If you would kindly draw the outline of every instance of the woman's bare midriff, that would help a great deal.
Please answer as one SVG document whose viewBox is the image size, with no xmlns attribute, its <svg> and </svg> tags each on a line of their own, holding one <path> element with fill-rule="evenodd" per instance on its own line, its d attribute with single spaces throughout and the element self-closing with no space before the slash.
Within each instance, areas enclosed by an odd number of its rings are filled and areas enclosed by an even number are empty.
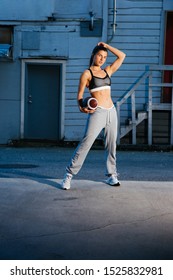
<svg viewBox="0 0 173 280">
<path fill-rule="evenodd" d="M 105 90 L 96 91 L 92 93 L 91 94 L 92 97 L 96 98 L 98 102 L 98 106 L 100 106 L 104 108 L 110 108 L 114 105 L 113 102 L 111 98 L 111 93 L 109 89 L 103 89 Z"/>
</svg>

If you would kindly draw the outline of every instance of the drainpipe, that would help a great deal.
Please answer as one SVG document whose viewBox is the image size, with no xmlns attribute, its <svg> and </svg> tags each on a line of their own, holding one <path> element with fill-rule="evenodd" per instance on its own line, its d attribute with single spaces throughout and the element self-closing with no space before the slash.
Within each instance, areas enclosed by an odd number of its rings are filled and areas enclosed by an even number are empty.
<svg viewBox="0 0 173 280">
<path fill-rule="evenodd" d="M 116 11 L 117 13 L 116 6 L 116 0 L 113 0 L 113 17 L 112 30 L 112 34 L 111 38 L 107 40 L 107 41 L 109 44 L 112 40 L 115 34 L 116 28 Z"/>
<path fill-rule="evenodd" d="M 93 11 L 91 11 L 89 12 L 90 18 L 90 23 L 89 28 L 92 32 L 94 28 L 94 15 Z"/>
</svg>

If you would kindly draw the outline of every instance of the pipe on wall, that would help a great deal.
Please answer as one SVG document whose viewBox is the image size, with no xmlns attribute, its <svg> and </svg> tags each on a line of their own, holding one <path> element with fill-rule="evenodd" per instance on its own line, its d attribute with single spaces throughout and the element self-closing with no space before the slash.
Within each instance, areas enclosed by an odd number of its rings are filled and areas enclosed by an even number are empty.
<svg viewBox="0 0 173 280">
<path fill-rule="evenodd" d="M 116 6 L 116 0 L 113 0 L 113 15 L 112 30 L 112 34 L 111 38 L 106 41 L 109 43 L 110 43 L 114 37 L 116 29 L 116 11 L 117 13 Z"/>
<path fill-rule="evenodd" d="M 90 13 L 89 11 L 90 19 L 90 24 L 89 29 L 92 31 L 94 28 L 94 14 L 92 10 Z"/>
</svg>

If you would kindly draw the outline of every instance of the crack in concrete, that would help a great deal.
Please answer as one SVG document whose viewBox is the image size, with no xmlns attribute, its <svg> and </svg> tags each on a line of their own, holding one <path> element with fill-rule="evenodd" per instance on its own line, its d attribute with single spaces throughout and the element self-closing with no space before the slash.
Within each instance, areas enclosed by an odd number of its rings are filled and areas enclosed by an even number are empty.
<svg viewBox="0 0 173 280">
<path fill-rule="evenodd" d="M 33 238 L 41 238 L 45 237 L 54 236 L 65 234 L 82 233 L 86 232 L 90 232 L 104 229 L 112 226 L 119 225 L 126 225 L 135 224 L 141 222 L 145 222 L 155 218 L 162 217 L 168 215 L 172 215 L 173 213 L 171 212 L 169 213 L 165 213 L 157 215 L 152 216 L 145 219 L 141 219 L 133 221 L 127 222 L 120 222 L 107 224 L 99 227 L 90 228 L 90 229 L 79 230 L 69 231 L 59 232 L 47 234 L 34 235 L 26 236 L 22 236 L 14 238 L 4 238 L 1 235 L 0 240 L 17 240 Z"/>
</svg>

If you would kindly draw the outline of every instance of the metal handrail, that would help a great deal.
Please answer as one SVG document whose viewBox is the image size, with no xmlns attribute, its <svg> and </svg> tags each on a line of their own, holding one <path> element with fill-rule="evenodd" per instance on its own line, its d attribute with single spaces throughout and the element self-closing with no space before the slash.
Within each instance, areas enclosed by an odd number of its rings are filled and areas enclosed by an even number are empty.
<svg viewBox="0 0 173 280">
<path fill-rule="evenodd" d="M 171 116 L 171 131 L 170 144 L 173 145 L 173 77 L 172 79 L 172 83 L 157 83 L 153 84 L 152 81 L 152 72 L 155 71 L 173 70 L 173 65 L 152 65 L 148 67 L 148 68 L 136 82 L 135 85 L 116 102 L 117 115 L 118 119 L 118 134 L 117 143 L 120 144 L 120 115 L 121 105 L 125 103 L 130 96 L 131 100 L 132 121 L 132 144 L 136 144 L 136 112 L 135 97 L 135 93 L 137 89 L 147 78 L 149 79 L 148 88 L 148 144 L 152 146 L 152 112 L 153 108 L 152 99 L 152 87 L 172 87 L 172 95 Z"/>
<path fill-rule="evenodd" d="M 127 101 L 128 98 L 131 97 L 131 101 L 132 115 L 132 125 L 133 123 L 132 132 L 132 143 L 135 144 L 136 144 L 136 135 L 135 137 L 136 131 L 136 127 L 135 123 L 136 115 L 135 96 L 135 92 L 137 88 L 138 88 L 140 84 L 146 80 L 146 78 L 148 78 L 151 73 L 149 70 L 148 70 L 143 73 L 143 74 L 136 82 L 134 86 L 126 93 L 121 97 L 121 99 L 116 102 L 117 115 L 118 121 L 118 132 L 117 143 L 120 144 L 120 106 Z"/>
</svg>

